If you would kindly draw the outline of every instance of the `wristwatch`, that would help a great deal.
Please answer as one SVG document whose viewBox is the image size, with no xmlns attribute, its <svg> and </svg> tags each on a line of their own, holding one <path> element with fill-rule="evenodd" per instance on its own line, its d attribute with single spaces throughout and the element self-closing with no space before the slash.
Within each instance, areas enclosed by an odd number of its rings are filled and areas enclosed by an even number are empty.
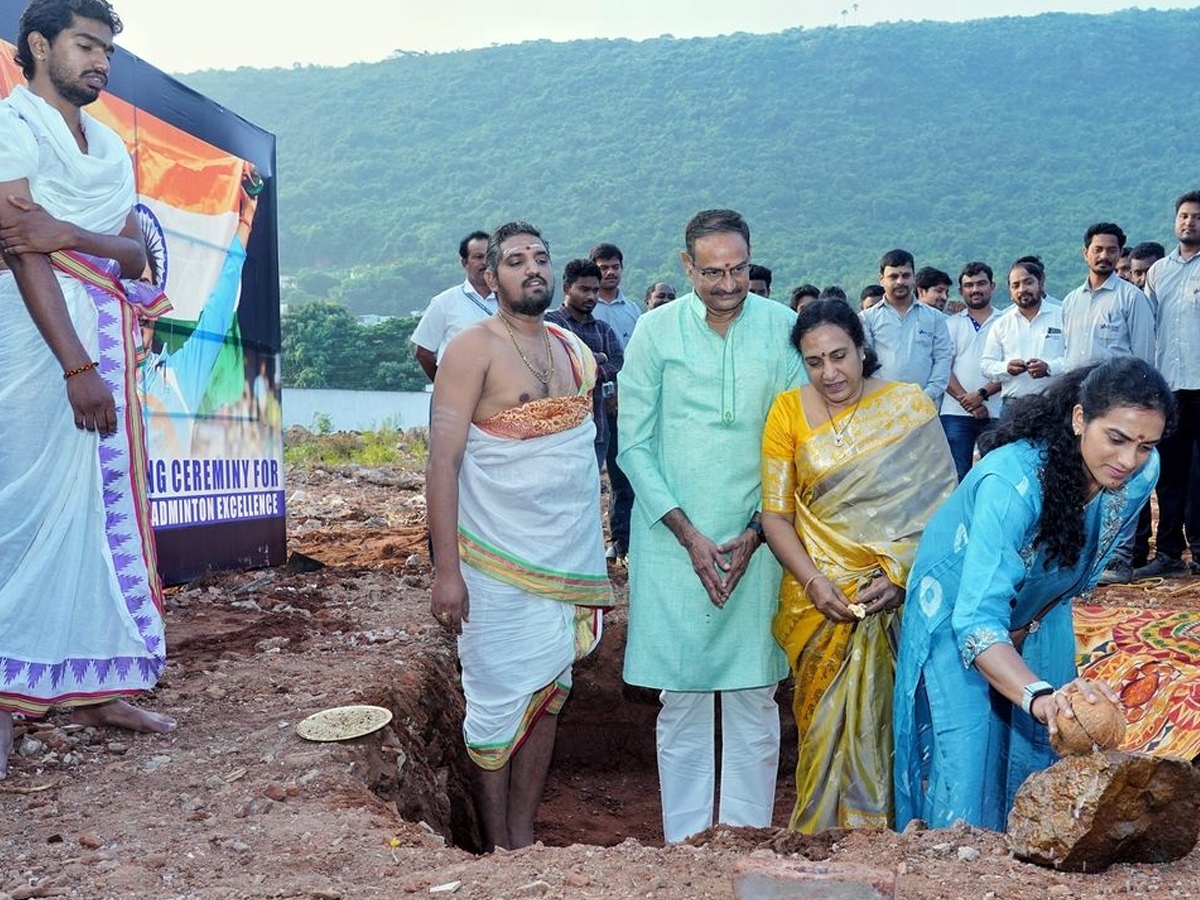
<svg viewBox="0 0 1200 900">
<path fill-rule="evenodd" d="M 1052 685 L 1045 681 L 1037 681 L 1024 686 L 1021 704 L 1022 710 L 1027 714 L 1032 715 L 1031 709 L 1033 703 L 1037 698 L 1052 694 L 1056 691 Z"/>
<path fill-rule="evenodd" d="M 755 533 L 760 543 L 766 542 L 762 526 L 761 521 L 753 517 L 752 517 L 745 527 Z"/>
<path fill-rule="evenodd" d="M 987 401 L 989 400 L 991 396 L 986 387 L 980 387 L 977 392 L 982 399 L 982 400 Z"/>
</svg>

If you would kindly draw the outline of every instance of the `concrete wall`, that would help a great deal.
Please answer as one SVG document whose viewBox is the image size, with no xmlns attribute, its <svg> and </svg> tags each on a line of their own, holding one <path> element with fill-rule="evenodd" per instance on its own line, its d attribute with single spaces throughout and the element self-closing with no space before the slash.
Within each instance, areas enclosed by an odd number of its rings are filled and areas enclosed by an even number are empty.
<svg viewBox="0 0 1200 900">
<path fill-rule="evenodd" d="M 386 424 L 403 429 L 428 426 L 430 394 L 426 392 L 396 392 L 285 388 L 282 393 L 283 426 L 299 425 L 312 430 L 315 416 L 321 414 L 328 416 L 334 431 L 362 431 L 373 430 Z"/>
</svg>

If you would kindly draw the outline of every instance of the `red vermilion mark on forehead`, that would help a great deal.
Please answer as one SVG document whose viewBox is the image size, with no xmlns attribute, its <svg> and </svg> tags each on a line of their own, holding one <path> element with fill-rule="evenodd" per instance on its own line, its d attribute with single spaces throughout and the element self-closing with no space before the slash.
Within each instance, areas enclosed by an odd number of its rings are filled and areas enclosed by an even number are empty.
<svg viewBox="0 0 1200 900">
<path fill-rule="evenodd" d="M 524 251 L 533 252 L 547 252 L 545 246 L 540 242 L 532 242 L 532 243 L 505 248 L 502 252 L 502 256 L 506 257 L 515 253 Z"/>
</svg>

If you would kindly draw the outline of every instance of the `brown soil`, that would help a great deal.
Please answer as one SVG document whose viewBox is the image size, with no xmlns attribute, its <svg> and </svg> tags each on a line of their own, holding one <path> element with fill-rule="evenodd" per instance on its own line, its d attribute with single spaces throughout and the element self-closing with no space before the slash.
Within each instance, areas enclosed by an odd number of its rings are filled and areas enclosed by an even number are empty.
<svg viewBox="0 0 1200 900">
<path fill-rule="evenodd" d="M 899 894 L 905 898 L 1200 897 L 1200 850 L 1171 865 L 1117 866 L 1098 876 L 1058 873 L 1014 861 L 999 834 L 964 828 L 904 833 L 836 832 L 804 837 L 776 829 L 713 829 L 684 846 L 662 848 L 653 743 L 654 694 L 624 687 L 619 678 L 625 620 L 621 607 L 609 614 L 600 650 L 576 669 L 575 689 L 560 719 L 559 741 L 538 829 L 542 845 L 477 857 L 478 833 L 459 730 L 462 711 L 453 644 L 427 613 L 429 580 L 420 477 L 405 472 L 344 467 L 289 472 L 289 567 L 208 577 L 169 591 L 167 619 L 172 659 L 157 691 L 144 702 L 178 717 L 181 728 L 169 737 L 73 729 L 64 715 L 18 725 L 20 750 L 0 791 L 0 898 L 364 898 L 408 896 L 458 882 L 454 896 L 466 898 L 730 898 L 735 864 L 746 855 L 864 863 L 899 870 Z M 294 734 L 295 723 L 321 708 L 352 703 L 383 704 L 395 715 L 388 728 L 346 743 L 310 744 Z M 1146 587 L 1101 589 L 1097 602 L 1200 610 L 1200 578 Z M 793 751 L 782 763 L 776 825 L 784 825 L 792 800 Z M 794 748 L 794 729 L 785 731 L 784 746 Z M 612 573 L 623 594 L 624 572 Z"/>
</svg>

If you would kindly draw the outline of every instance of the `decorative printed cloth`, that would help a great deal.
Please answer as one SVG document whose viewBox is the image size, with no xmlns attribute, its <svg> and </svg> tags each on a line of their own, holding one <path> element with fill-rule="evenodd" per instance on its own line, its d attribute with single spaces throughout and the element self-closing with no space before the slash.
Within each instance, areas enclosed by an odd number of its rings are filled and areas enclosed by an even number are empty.
<svg viewBox="0 0 1200 900">
<path fill-rule="evenodd" d="M 1075 632 L 1080 676 L 1109 683 L 1120 697 L 1128 725 L 1121 750 L 1190 760 L 1200 757 L 1200 612 L 1076 605 L 1075 610 Z"/>
<path fill-rule="evenodd" d="M 599 475 L 595 462 L 591 396 L 596 366 L 586 346 L 568 331 L 546 326 L 570 353 L 578 394 L 533 401 L 471 426 L 459 477 L 459 551 L 470 603 L 459 644 L 463 688 L 467 703 L 464 735 L 470 757 L 483 769 L 503 768 L 542 715 L 557 713 L 571 688 L 571 664 L 591 651 L 601 635 L 602 609 L 612 606 L 612 589 L 607 577 L 599 507 Z"/>
<path fill-rule="evenodd" d="M 763 440 L 763 511 L 793 516 L 795 529 L 817 568 L 853 602 L 860 588 L 881 572 L 895 584 L 905 586 L 920 535 L 936 509 L 957 484 L 953 461 L 934 406 L 918 386 L 907 383 L 888 383 L 863 397 L 855 409 L 841 411 L 833 422 L 810 426 L 804 412 L 801 389 L 780 394 L 769 414 Z M 833 623 L 815 608 L 796 579 L 785 570 L 772 631 L 788 657 L 795 680 L 793 709 L 799 732 L 799 756 L 796 774 L 797 797 L 789 828 L 809 833 L 829 827 L 885 827 L 892 824 L 890 710 L 900 613 L 884 611 L 857 623 Z"/>
</svg>

